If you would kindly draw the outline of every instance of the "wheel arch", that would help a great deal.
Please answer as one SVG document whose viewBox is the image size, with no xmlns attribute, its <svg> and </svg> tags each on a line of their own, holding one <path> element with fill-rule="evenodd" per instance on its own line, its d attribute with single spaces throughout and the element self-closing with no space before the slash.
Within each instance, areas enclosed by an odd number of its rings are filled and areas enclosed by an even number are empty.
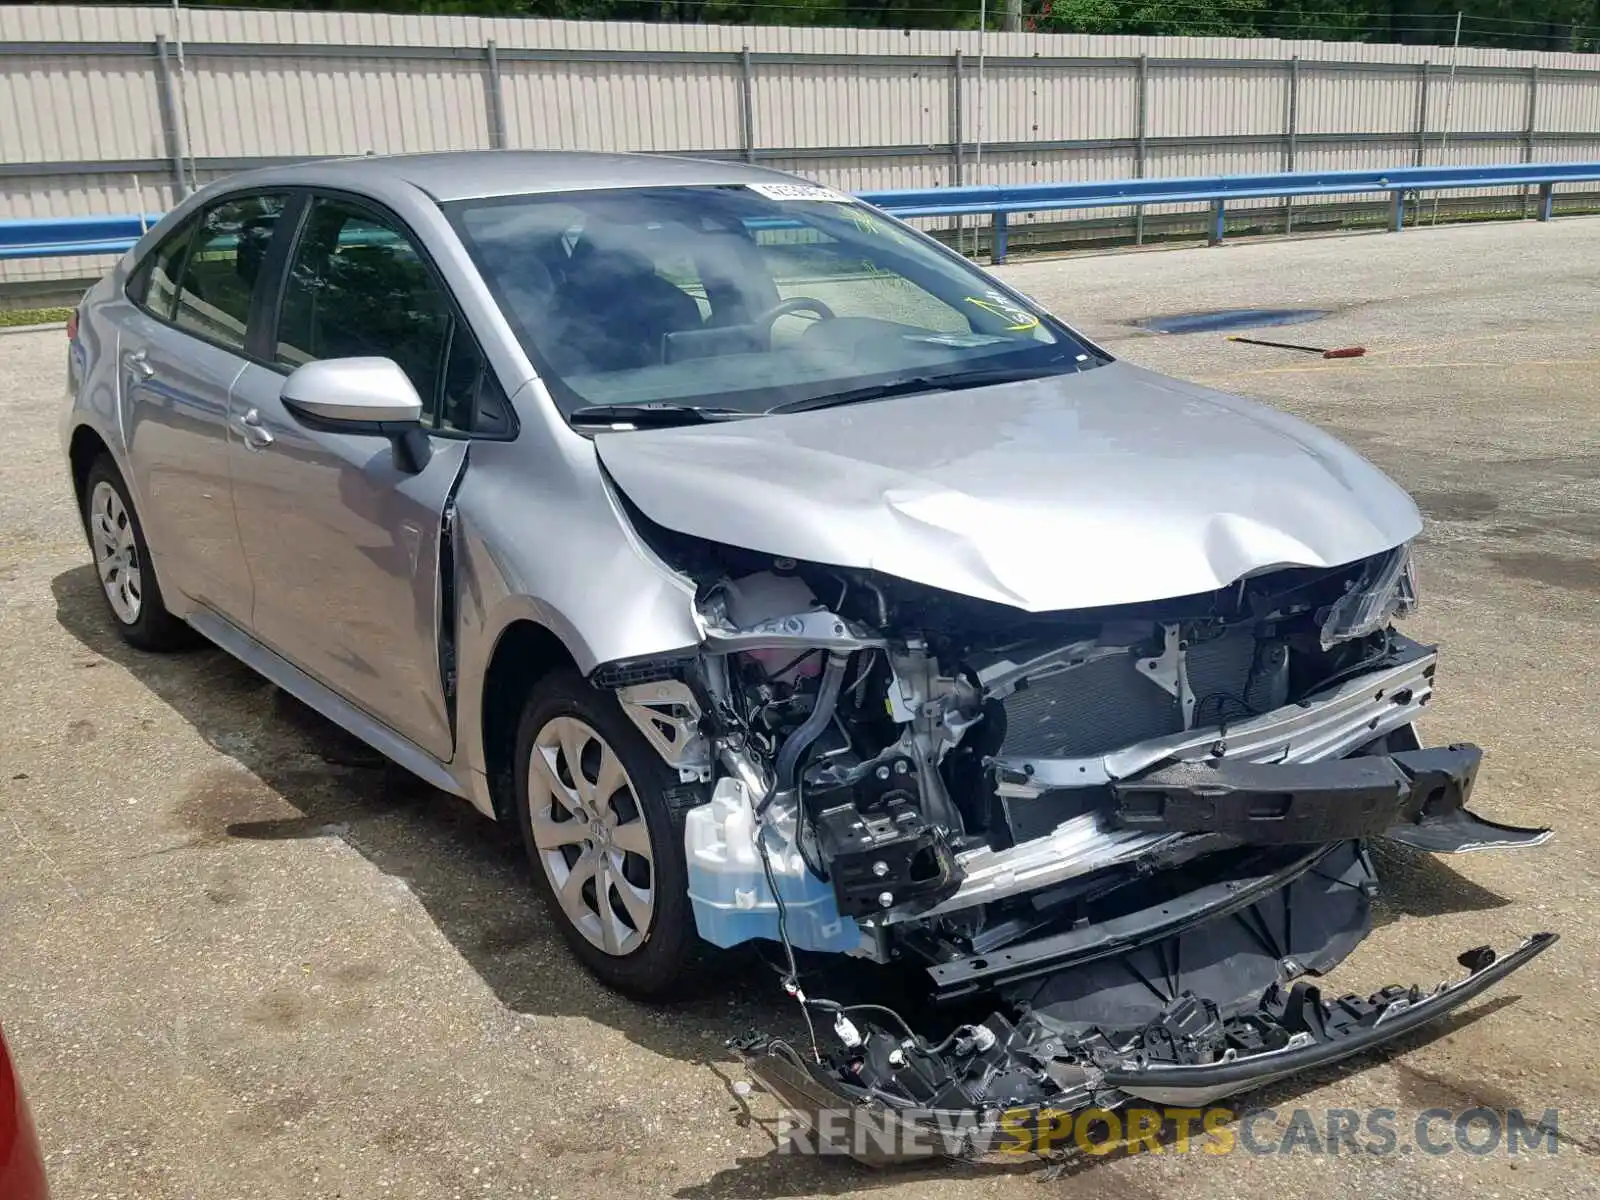
<svg viewBox="0 0 1600 1200">
<path fill-rule="evenodd" d="M 515 825 L 514 757 L 518 723 L 528 691 L 541 679 L 562 668 L 575 668 L 578 662 L 561 637 L 549 627 L 525 616 L 511 620 L 498 634 L 484 670 L 478 692 L 479 708 L 477 731 L 481 741 L 481 757 L 495 819 Z"/>
<path fill-rule="evenodd" d="M 84 503 L 88 474 L 94 462 L 103 454 L 116 461 L 108 443 L 94 427 L 86 423 L 80 423 L 73 429 L 68 446 L 68 457 L 72 481 L 80 512 Z"/>
</svg>

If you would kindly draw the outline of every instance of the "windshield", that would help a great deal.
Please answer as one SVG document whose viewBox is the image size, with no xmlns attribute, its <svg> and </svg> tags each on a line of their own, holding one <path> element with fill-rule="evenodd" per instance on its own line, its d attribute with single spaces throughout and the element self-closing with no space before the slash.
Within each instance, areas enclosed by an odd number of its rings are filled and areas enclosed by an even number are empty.
<svg viewBox="0 0 1600 1200">
<path fill-rule="evenodd" d="M 798 184 L 760 184 L 539 194 L 456 202 L 444 207 L 564 414 L 582 419 L 632 408 L 695 418 L 729 417 L 924 390 L 1079 370 L 1102 361 L 1066 329 L 944 248 L 827 189 Z"/>
</svg>

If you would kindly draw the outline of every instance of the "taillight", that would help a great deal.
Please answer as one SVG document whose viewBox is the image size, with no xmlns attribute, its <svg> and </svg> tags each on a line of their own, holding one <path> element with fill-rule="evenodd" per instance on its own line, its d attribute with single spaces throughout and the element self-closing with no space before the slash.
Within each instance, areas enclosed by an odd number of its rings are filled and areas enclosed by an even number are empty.
<svg viewBox="0 0 1600 1200">
<path fill-rule="evenodd" d="M 76 342 L 79 323 L 79 316 L 77 311 L 73 310 L 68 316 L 66 324 L 66 333 L 69 341 Z"/>
</svg>

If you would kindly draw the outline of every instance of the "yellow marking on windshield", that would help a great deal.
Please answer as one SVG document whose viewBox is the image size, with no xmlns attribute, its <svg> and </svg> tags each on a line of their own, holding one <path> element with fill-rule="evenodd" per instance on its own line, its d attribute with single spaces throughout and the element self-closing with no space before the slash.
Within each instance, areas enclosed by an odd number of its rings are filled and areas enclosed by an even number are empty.
<svg viewBox="0 0 1600 1200">
<path fill-rule="evenodd" d="M 868 233 L 880 233 L 883 229 L 882 223 L 878 221 L 874 215 L 864 209 L 854 206 L 850 206 L 849 213 L 849 219 L 858 229 Z"/>
<path fill-rule="evenodd" d="M 872 235 L 886 237 L 905 245 L 912 245 L 916 241 L 901 229 L 881 219 L 878 215 L 856 205 L 850 205 L 847 212 L 848 219 L 859 231 Z"/>
<path fill-rule="evenodd" d="M 1006 326 L 1007 331 L 1021 332 L 1037 328 L 1040 323 L 1039 318 L 1018 305 L 1005 301 L 968 296 L 964 298 L 966 302 L 982 309 L 1004 320 L 1015 322 Z"/>
</svg>

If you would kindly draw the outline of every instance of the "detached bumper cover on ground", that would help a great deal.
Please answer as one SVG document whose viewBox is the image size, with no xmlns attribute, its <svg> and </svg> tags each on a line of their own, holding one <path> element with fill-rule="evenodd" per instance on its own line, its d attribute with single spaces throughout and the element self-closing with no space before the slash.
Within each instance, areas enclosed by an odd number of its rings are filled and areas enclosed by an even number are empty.
<svg viewBox="0 0 1600 1200">
<path fill-rule="evenodd" d="M 1208 1103 L 1310 1069 L 1326 1066 L 1406 1034 L 1470 1001 L 1552 945 L 1557 935 L 1540 932 L 1502 958 L 1485 946 L 1461 954 L 1467 976 L 1432 989 L 1392 986 L 1365 997 L 1349 995 L 1330 1000 L 1306 982 L 1269 986 L 1253 1009 L 1225 1017 L 1213 1003 L 1185 994 L 1172 1001 L 1157 1019 L 1135 1029 L 1085 1031 L 1070 1037 L 1055 1035 L 1031 1015 L 1015 1026 L 996 1016 L 938 1050 L 916 1045 L 900 1035 L 876 1030 L 848 1052 L 815 1064 L 774 1038 L 752 1038 L 734 1044 L 752 1074 L 811 1131 L 818 1150 L 849 1155 L 873 1165 L 930 1156 L 978 1159 L 1048 1148 L 1036 1131 L 1065 1115 L 1089 1108 L 1113 1109 L 1134 1099 L 1188 1106 Z"/>
<path fill-rule="evenodd" d="M 1111 1110 L 1133 1101 L 1193 1107 L 1347 1058 L 1407 1033 L 1469 1001 L 1552 945 L 1557 935 L 1539 932 L 1503 958 L 1481 946 L 1458 956 L 1468 975 L 1433 988 L 1390 986 L 1369 995 L 1326 997 L 1312 981 L 1342 961 L 1369 932 L 1378 879 L 1363 839 L 1380 836 L 1437 852 L 1540 845 L 1551 831 L 1490 824 L 1465 808 L 1482 754 L 1476 746 L 1458 745 L 1299 764 L 1211 761 L 1162 767 L 1114 786 L 1115 822 L 1124 828 L 1173 836 L 1203 852 L 1196 860 L 1177 853 L 1145 876 L 1148 897 L 1121 914 L 988 951 L 948 957 L 925 968 L 936 1001 L 965 1001 L 992 992 L 997 1010 L 980 1025 L 963 1025 L 938 1043 L 872 1011 L 809 1001 L 833 1018 L 842 1051 L 828 1055 L 763 1036 L 735 1043 L 749 1070 L 807 1130 L 812 1148 L 877 1165 L 932 1156 L 978 1159 L 1054 1152 L 1076 1142 L 1061 1135 L 1086 1110 Z"/>
<path fill-rule="evenodd" d="M 832 1020 L 835 1052 L 758 1035 L 734 1043 L 751 1073 L 809 1130 L 812 1147 L 874 1164 L 935 1156 L 966 1158 L 1053 1152 L 1080 1113 L 1138 1102 L 1199 1106 L 1381 1045 L 1459 1007 L 1549 947 L 1556 935 L 1538 933 L 1502 959 L 1485 946 L 1459 955 L 1468 976 L 1436 987 L 1390 986 L 1368 995 L 1325 996 L 1315 982 L 1348 956 L 1370 931 L 1378 879 L 1366 842 L 1380 838 L 1439 853 L 1542 845 L 1551 831 L 1488 823 L 1466 808 L 1483 754 L 1469 743 L 1423 749 L 1408 725 L 1380 734 L 1347 757 L 1287 757 L 1225 756 L 1219 730 L 1206 757 L 1157 764 L 1110 779 L 1103 813 L 1068 820 L 1095 823 L 1090 835 L 1138 845 L 1113 864 L 1069 873 L 1064 887 L 1095 897 L 1072 919 L 1040 917 L 1019 935 L 960 943 L 937 928 L 906 930 L 905 945 L 922 956 L 932 1002 L 949 1008 L 985 998 L 981 1025 L 935 1012 L 910 1024 L 884 1008 L 842 1005 L 792 992 L 811 1012 Z M 1013 870 L 1031 847 L 1060 852 L 1054 834 L 1010 851 L 989 852 Z M 1241 737 L 1300 718 L 1292 705 L 1247 724 Z M 1367 679 L 1362 694 L 1382 703 L 1387 689 Z M 1431 661 L 1431 650 L 1401 647 L 1416 662 Z"/>
</svg>

